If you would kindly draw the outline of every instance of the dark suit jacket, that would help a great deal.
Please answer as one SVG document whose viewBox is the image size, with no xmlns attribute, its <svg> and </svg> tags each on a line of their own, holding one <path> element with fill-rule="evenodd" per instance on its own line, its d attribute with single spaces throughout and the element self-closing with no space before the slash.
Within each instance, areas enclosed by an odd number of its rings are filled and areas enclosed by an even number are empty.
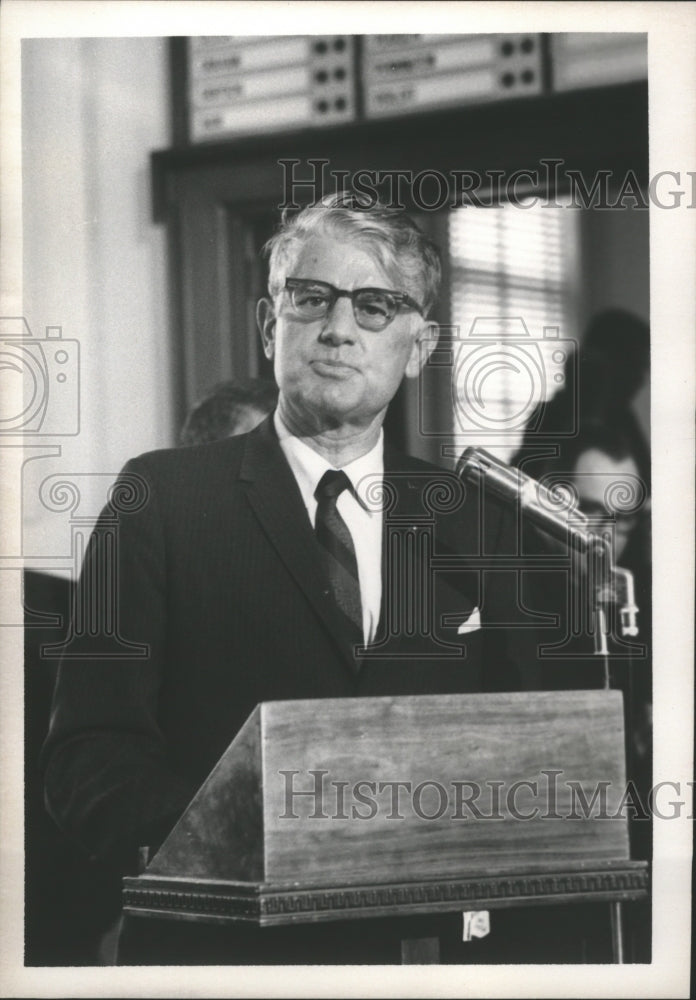
<svg viewBox="0 0 696 1000">
<path fill-rule="evenodd" d="M 495 572 L 495 558 L 503 551 L 515 552 L 514 526 L 502 508 L 462 486 L 453 474 L 385 449 L 385 595 L 379 636 L 366 655 L 356 658 L 342 634 L 339 616 L 324 576 L 316 542 L 296 482 L 280 448 L 270 418 L 250 434 L 212 444 L 150 453 L 130 462 L 92 538 L 82 574 L 75 625 L 59 670 L 49 736 L 43 753 L 48 805 L 58 823 L 96 856 L 162 840 L 258 702 L 266 700 L 460 692 L 533 686 L 534 645 L 528 629 L 516 631 L 520 605 L 513 576 Z M 457 629 L 477 604 L 481 609 L 484 629 L 458 636 Z M 117 542 L 116 572 L 109 570 L 109 544 Z M 419 607 L 415 623 L 404 617 L 404 607 Z M 491 572 L 482 573 L 481 554 L 493 560 Z"/>
</svg>

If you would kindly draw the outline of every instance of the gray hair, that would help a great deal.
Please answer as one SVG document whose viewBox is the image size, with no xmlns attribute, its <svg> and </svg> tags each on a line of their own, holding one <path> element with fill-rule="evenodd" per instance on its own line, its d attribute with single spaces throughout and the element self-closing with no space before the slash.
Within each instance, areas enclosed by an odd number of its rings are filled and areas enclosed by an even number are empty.
<svg viewBox="0 0 696 1000">
<path fill-rule="evenodd" d="M 351 192 L 344 191 L 324 198 L 290 217 L 285 209 L 278 230 L 263 248 L 269 256 L 269 292 L 274 298 L 282 292 L 288 272 L 306 240 L 317 233 L 340 235 L 364 246 L 365 250 L 373 255 L 385 270 L 396 270 L 408 286 L 408 293 L 423 306 L 423 312 L 426 316 L 436 301 L 441 278 L 440 254 L 436 246 L 403 211 L 364 199 Z"/>
</svg>

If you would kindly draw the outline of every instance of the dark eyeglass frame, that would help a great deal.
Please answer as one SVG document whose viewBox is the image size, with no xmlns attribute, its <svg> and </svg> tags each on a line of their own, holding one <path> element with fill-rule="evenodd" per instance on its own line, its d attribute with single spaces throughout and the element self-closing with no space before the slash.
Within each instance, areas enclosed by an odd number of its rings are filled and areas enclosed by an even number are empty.
<svg viewBox="0 0 696 1000">
<path fill-rule="evenodd" d="M 404 293 L 382 288 L 369 287 L 350 290 L 340 289 L 327 282 L 316 279 L 302 278 L 286 278 L 285 289 L 291 293 L 291 299 L 294 308 L 299 310 L 294 301 L 293 291 L 314 286 L 329 293 L 329 299 L 327 311 L 324 315 L 315 319 L 321 319 L 329 315 L 339 298 L 346 297 L 350 299 L 355 319 L 361 328 L 376 331 L 385 329 L 394 319 L 400 307 L 406 307 L 417 312 L 423 317 L 423 308 L 414 300 Z M 380 294 L 394 301 L 394 309 L 386 320 L 379 325 L 367 325 L 359 318 L 357 299 L 365 293 Z"/>
</svg>

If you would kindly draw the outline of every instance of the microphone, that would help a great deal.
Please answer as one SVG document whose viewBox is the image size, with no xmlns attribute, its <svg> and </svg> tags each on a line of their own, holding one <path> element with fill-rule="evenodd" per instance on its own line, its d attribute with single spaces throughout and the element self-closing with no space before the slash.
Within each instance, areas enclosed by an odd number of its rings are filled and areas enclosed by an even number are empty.
<svg viewBox="0 0 696 1000">
<path fill-rule="evenodd" d="M 457 475 L 465 481 L 481 486 L 484 479 L 487 487 L 504 500 L 519 505 L 520 511 L 540 528 L 555 538 L 572 545 L 581 552 L 607 547 L 606 539 L 591 530 L 588 518 L 579 509 L 569 506 L 566 498 L 560 490 L 549 489 L 520 470 L 505 463 L 484 449 L 469 447 L 462 453 L 456 468 Z"/>
<path fill-rule="evenodd" d="M 621 636 L 638 636 L 637 616 L 638 608 L 635 603 L 633 574 L 627 569 L 613 566 L 609 533 L 601 534 L 591 528 L 588 517 L 577 508 L 568 505 L 567 499 L 559 489 L 549 489 L 520 470 L 505 463 L 482 448 L 469 447 L 463 452 L 457 464 L 456 473 L 464 481 L 480 486 L 485 482 L 487 487 L 505 501 L 519 505 L 520 512 L 550 536 L 572 546 L 582 554 L 604 562 L 596 585 L 595 601 L 599 604 L 612 604 L 618 607 Z"/>
</svg>

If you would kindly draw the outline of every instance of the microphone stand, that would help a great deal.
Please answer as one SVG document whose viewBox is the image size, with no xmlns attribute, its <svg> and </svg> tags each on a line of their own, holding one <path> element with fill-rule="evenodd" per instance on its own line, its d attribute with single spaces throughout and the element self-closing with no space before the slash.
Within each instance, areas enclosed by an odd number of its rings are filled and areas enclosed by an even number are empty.
<svg viewBox="0 0 696 1000">
<path fill-rule="evenodd" d="M 612 569 L 611 560 L 611 552 L 606 536 L 590 536 L 591 540 L 588 545 L 587 556 L 590 566 L 590 603 L 593 627 L 594 655 L 602 658 L 603 666 L 604 689 L 609 690 L 611 686 L 609 655 L 609 640 L 611 633 L 608 599 L 611 589 Z"/>
<path fill-rule="evenodd" d="M 600 615 L 607 621 L 606 609 L 613 607 L 618 610 L 618 630 L 621 637 L 636 638 L 639 633 L 636 616 L 638 609 L 635 603 L 633 574 L 628 569 L 618 566 L 610 568 L 610 581 L 607 587 L 598 591 L 596 598 Z M 635 750 L 633 736 L 634 712 L 634 688 L 633 665 L 629 647 L 626 663 L 625 683 L 621 684 L 621 679 L 617 680 L 615 685 L 619 690 L 624 689 L 625 735 L 625 746 L 628 777 L 633 777 L 635 773 Z M 605 689 L 609 689 L 611 685 L 609 675 L 609 656 L 608 651 L 605 660 Z"/>
<path fill-rule="evenodd" d="M 631 571 L 623 567 L 610 565 L 609 570 L 609 580 L 606 586 L 600 586 L 596 592 L 596 604 L 598 613 L 605 625 L 603 641 L 606 647 L 606 636 L 611 635 L 611 628 L 607 620 L 607 608 L 612 606 L 616 608 L 618 613 L 618 630 L 621 637 L 637 637 L 639 633 L 637 622 L 637 614 L 639 610 L 635 602 L 634 580 Z M 628 680 L 630 686 L 631 672 L 631 661 L 629 652 L 628 671 Z M 609 687 L 608 673 L 605 673 L 605 687 Z M 610 653 L 607 648 L 606 655 Z"/>
</svg>

